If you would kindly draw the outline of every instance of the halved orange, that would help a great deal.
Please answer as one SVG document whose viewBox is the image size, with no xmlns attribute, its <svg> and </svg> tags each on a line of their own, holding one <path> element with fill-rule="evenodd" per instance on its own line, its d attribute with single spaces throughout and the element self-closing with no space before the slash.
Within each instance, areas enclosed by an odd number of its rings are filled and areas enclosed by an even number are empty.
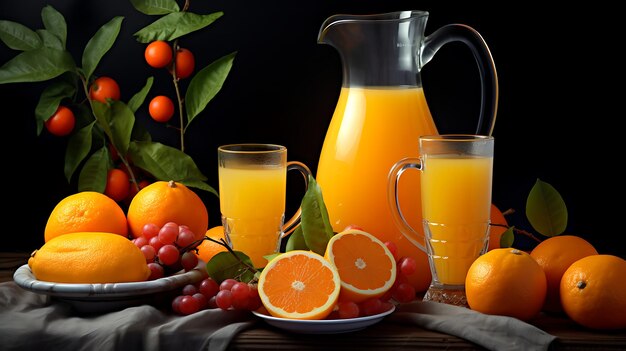
<svg viewBox="0 0 626 351">
<path fill-rule="evenodd" d="M 328 243 L 325 256 L 338 270 L 341 281 L 340 301 L 347 301 L 359 302 L 384 295 L 393 285 L 396 279 L 396 263 L 393 255 L 383 242 L 371 234 L 360 230 L 350 229 L 333 236 Z"/>
<path fill-rule="evenodd" d="M 340 279 L 336 268 L 320 255 L 313 252 L 301 250 L 294 250 L 280 255 L 271 260 L 263 270 L 259 278 L 258 287 L 258 292 L 264 306 L 272 316 L 284 318 L 305 320 L 322 319 L 328 316 L 337 303 L 340 289 Z"/>
</svg>

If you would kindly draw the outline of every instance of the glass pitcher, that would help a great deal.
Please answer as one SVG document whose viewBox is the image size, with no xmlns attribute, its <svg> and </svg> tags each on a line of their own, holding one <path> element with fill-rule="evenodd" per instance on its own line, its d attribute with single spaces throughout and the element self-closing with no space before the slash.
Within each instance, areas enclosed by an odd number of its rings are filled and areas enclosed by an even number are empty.
<svg viewBox="0 0 626 351">
<path fill-rule="evenodd" d="M 395 162 L 405 157 L 418 157 L 419 136 L 438 134 L 426 101 L 419 72 L 444 44 L 455 41 L 463 42 L 470 48 L 478 65 L 481 81 L 482 99 L 476 134 L 491 135 L 497 110 L 498 88 L 496 69 L 488 47 L 479 33 L 470 27 L 462 24 L 451 24 L 440 28 L 428 36 L 424 35 L 428 11 L 402 11 L 389 13 L 368 15 L 335 15 L 328 18 L 321 27 L 317 42 L 330 45 L 339 51 L 343 66 L 343 82 L 337 105 L 325 138 L 319 161 L 316 178 L 322 189 L 333 229 L 339 231 L 351 224 L 358 225 L 384 241 L 392 241 L 398 245 L 398 256 L 413 256 L 418 263 L 418 272 L 408 278 L 417 291 L 426 291 L 431 281 L 426 255 L 408 240 L 394 224 L 387 202 L 387 176 Z M 421 228 L 420 180 L 419 172 L 408 172 L 401 180 L 399 186 L 400 202 L 404 217 L 413 228 Z"/>
</svg>

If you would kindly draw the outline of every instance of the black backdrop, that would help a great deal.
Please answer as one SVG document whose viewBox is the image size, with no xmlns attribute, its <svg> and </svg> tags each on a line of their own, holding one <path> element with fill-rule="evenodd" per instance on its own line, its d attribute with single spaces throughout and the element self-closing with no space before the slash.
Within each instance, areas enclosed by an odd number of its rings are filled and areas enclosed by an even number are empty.
<svg viewBox="0 0 626 351">
<path fill-rule="evenodd" d="M 189 127 L 187 151 L 209 178 L 209 184 L 217 188 L 216 146 L 236 142 L 267 142 L 284 144 L 289 147 L 289 158 L 304 161 L 315 171 L 325 132 L 332 115 L 341 82 L 341 69 L 338 54 L 330 47 L 317 44 L 317 32 L 324 19 L 335 13 L 372 13 L 413 9 L 430 11 L 426 34 L 447 23 L 466 23 L 479 31 L 490 46 L 500 77 L 500 105 L 495 131 L 496 143 L 493 202 L 502 209 L 514 208 L 519 211 L 508 219 L 513 224 L 530 230 L 523 216 L 526 196 L 537 178 L 549 182 L 561 192 L 569 208 L 568 232 L 589 239 L 601 252 L 626 256 L 621 219 L 622 178 L 616 168 L 620 161 L 616 120 L 623 118 L 619 95 L 610 88 L 620 83 L 623 73 L 617 52 L 621 40 L 612 17 L 618 10 L 598 7 L 544 9 L 541 3 L 524 2 L 525 6 L 460 4 L 442 1 L 256 1 L 191 1 L 191 10 L 202 14 L 222 10 L 226 14 L 210 27 L 182 39 L 180 44 L 194 51 L 198 68 L 228 53 L 238 51 L 233 68 L 221 92 Z M 2 251 L 29 251 L 41 245 L 47 215 L 59 200 L 76 191 L 76 183 L 68 184 L 63 175 L 63 162 L 66 139 L 53 137 L 45 133 L 36 137 L 34 107 L 45 83 L 0 85 L 3 168 L 3 201 L 9 208 L 4 214 L 5 225 L 0 246 Z M 36 0 L 16 1 L 0 0 L 0 19 L 16 21 L 33 28 L 42 28 L 40 10 L 48 2 L 63 14 L 68 22 L 68 48 L 79 61 L 85 44 L 97 29 L 117 14 L 125 17 L 117 42 L 94 74 L 111 76 L 119 82 L 124 102 L 152 75 L 156 78 L 152 93 L 173 93 L 168 74 L 147 67 L 143 59 L 144 45 L 135 41 L 131 35 L 153 19 L 134 10 L 129 1 Z M 441 132 L 471 132 L 478 112 L 479 90 L 478 74 L 470 52 L 461 45 L 446 45 L 421 72 L 429 106 Z M 150 121 L 144 104 L 136 116 L 159 141 L 176 145 L 176 132 Z M 200 193 L 210 212 L 210 226 L 219 224 L 219 203 L 213 195 Z M 289 213 L 293 211 L 300 195 L 297 176 L 290 179 Z M 8 61 L 16 53 L 0 45 L 0 63 Z"/>
</svg>

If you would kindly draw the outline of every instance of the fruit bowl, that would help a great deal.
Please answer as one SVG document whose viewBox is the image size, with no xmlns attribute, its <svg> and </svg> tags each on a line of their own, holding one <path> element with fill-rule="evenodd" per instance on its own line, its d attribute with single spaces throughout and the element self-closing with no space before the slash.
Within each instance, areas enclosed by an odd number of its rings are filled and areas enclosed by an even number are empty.
<svg viewBox="0 0 626 351">
<path fill-rule="evenodd" d="M 17 269 L 13 276 L 15 283 L 22 288 L 36 293 L 50 296 L 54 300 L 64 302 L 72 306 L 77 312 L 88 314 L 109 312 L 143 304 L 157 305 L 170 302 L 177 293 L 176 289 L 180 289 L 187 284 L 193 284 L 202 280 L 204 275 L 198 268 L 204 269 L 204 264 L 201 260 L 195 269 L 188 272 L 180 272 L 173 275 L 150 281 L 122 283 L 84 284 L 57 283 L 37 280 L 33 274 L 29 266 L 25 264 Z"/>
</svg>

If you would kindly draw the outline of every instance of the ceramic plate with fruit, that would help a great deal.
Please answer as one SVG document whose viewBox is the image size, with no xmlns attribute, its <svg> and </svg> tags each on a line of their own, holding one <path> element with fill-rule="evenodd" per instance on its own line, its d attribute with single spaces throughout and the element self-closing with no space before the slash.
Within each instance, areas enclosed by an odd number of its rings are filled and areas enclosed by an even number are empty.
<svg viewBox="0 0 626 351">
<path fill-rule="evenodd" d="M 25 264 L 16 270 L 14 277 L 16 284 L 24 289 L 37 293 L 49 295 L 55 299 L 69 303 L 78 311 L 84 313 L 96 313 L 112 311 L 143 304 L 151 304 L 171 301 L 171 296 L 167 297 L 170 292 L 175 292 L 183 286 L 196 283 L 202 280 L 204 276 L 201 271 L 196 269 L 186 272 L 168 276 L 154 280 L 137 282 L 119 283 L 74 284 L 70 283 L 57 283 L 37 280 L 29 266 Z M 199 265 L 205 265 L 200 260 Z"/>
<path fill-rule="evenodd" d="M 269 324 L 278 328 L 297 333 L 312 334 L 332 334 L 352 332 L 360 330 L 379 322 L 386 316 L 390 314 L 396 309 L 393 305 L 389 309 L 381 313 L 373 315 L 346 319 L 332 319 L 310 320 L 301 320 L 275 317 L 259 312 L 253 312 L 254 315 L 263 319 Z"/>
</svg>

